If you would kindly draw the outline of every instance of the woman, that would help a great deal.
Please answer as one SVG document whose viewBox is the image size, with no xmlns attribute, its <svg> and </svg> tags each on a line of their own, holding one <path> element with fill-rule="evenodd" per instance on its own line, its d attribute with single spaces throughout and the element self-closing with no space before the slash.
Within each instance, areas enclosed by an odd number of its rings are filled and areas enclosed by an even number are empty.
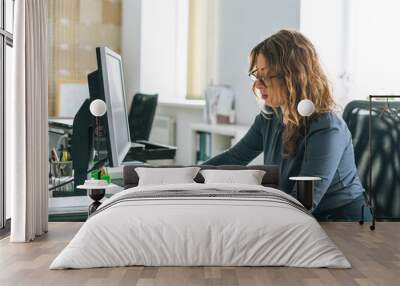
<svg viewBox="0 0 400 286">
<path fill-rule="evenodd" d="M 262 152 L 264 153 L 264 164 L 276 164 L 280 166 L 280 189 L 288 193 L 293 193 L 294 183 L 288 179 L 292 176 L 319 176 L 322 180 L 316 182 L 313 197 L 313 215 L 320 220 L 360 220 L 361 206 L 365 203 L 364 196 L 364 191 L 357 174 L 354 157 L 351 135 L 344 121 L 333 112 L 334 102 L 327 78 L 322 69 L 315 50 L 311 42 L 299 32 L 282 30 L 260 43 L 251 51 L 249 75 L 254 80 L 253 91 L 259 101 L 263 102 L 262 112 L 257 115 L 253 124 L 245 136 L 234 146 L 227 151 L 205 162 L 204 164 L 217 165 L 235 164 L 246 165 Z M 309 121 L 307 135 L 307 158 L 304 158 L 305 142 L 305 130 L 304 121 L 297 110 L 298 103 L 305 98 L 314 102 L 315 110 Z M 365 211 L 365 218 L 370 220 L 370 213 Z"/>
</svg>

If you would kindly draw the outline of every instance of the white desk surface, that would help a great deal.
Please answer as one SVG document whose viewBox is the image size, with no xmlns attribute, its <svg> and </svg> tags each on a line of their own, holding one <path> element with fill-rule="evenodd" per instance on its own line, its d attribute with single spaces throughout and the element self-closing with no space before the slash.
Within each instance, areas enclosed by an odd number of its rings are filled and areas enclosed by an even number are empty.
<svg viewBox="0 0 400 286">
<path fill-rule="evenodd" d="M 72 126 L 73 124 L 73 118 L 66 118 L 54 117 L 50 117 L 52 118 L 48 118 L 48 122 L 51 123 L 56 123 L 65 125 L 69 125 Z"/>
</svg>

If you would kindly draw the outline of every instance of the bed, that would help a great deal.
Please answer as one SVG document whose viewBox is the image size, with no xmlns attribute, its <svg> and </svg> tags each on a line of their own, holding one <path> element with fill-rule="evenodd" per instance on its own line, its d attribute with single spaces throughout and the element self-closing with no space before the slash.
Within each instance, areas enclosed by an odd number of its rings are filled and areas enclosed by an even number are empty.
<svg viewBox="0 0 400 286">
<path fill-rule="evenodd" d="M 261 185 L 254 185 L 231 183 L 204 183 L 204 179 L 199 172 L 192 183 L 138 186 L 139 178 L 134 166 L 126 166 L 124 170 L 124 178 L 125 190 L 107 200 L 92 214 L 72 240 L 50 265 L 50 269 L 110 267 L 137 265 L 152 266 L 273 266 L 351 268 L 350 263 L 327 235 L 310 213 L 294 198 L 277 189 L 279 179 L 277 166 L 201 166 L 202 169 L 227 169 L 231 170 L 250 169 L 260 169 L 265 171 Z"/>
</svg>

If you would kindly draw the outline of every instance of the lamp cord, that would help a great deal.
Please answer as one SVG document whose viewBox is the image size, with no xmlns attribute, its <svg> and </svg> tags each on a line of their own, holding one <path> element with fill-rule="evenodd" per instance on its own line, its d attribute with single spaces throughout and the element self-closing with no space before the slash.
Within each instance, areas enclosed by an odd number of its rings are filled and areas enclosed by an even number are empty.
<svg viewBox="0 0 400 286">
<path fill-rule="evenodd" d="M 99 141 L 98 139 L 99 135 L 98 137 L 99 131 L 99 120 L 97 116 L 96 117 L 95 137 L 95 148 L 96 156 L 98 160 L 100 159 L 99 156 Z"/>
<path fill-rule="evenodd" d="M 307 162 L 307 131 L 308 121 L 308 117 L 305 117 L 305 162 Z"/>
</svg>

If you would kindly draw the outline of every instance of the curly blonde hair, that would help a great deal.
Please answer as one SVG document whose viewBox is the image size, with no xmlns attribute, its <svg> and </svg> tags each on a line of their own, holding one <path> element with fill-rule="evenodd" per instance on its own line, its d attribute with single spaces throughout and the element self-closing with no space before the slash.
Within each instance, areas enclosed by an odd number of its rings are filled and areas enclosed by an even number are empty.
<svg viewBox="0 0 400 286">
<path fill-rule="evenodd" d="M 315 120 L 322 113 L 332 111 L 335 105 L 332 94 L 331 87 L 319 61 L 316 51 L 312 43 L 303 35 L 300 32 L 288 30 L 281 30 L 266 39 L 253 48 L 250 54 L 250 65 L 249 72 L 253 71 L 255 67 L 257 56 L 261 54 L 265 57 L 270 67 L 270 71 L 280 75 L 286 89 L 286 98 L 283 108 L 283 122 L 285 126 L 283 133 L 283 157 L 287 158 L 295 155 L 296 147 L 299 141 L 304 135 L 304 123 L 300 115 L 297 110 L 297 106 L 300 101 L 304 99 L 309 99 L 315 104 L 315 111 L 310 120 Z M 253 91 L 255 91 L 255 85 L 253 85 Z"/>
</svg>

